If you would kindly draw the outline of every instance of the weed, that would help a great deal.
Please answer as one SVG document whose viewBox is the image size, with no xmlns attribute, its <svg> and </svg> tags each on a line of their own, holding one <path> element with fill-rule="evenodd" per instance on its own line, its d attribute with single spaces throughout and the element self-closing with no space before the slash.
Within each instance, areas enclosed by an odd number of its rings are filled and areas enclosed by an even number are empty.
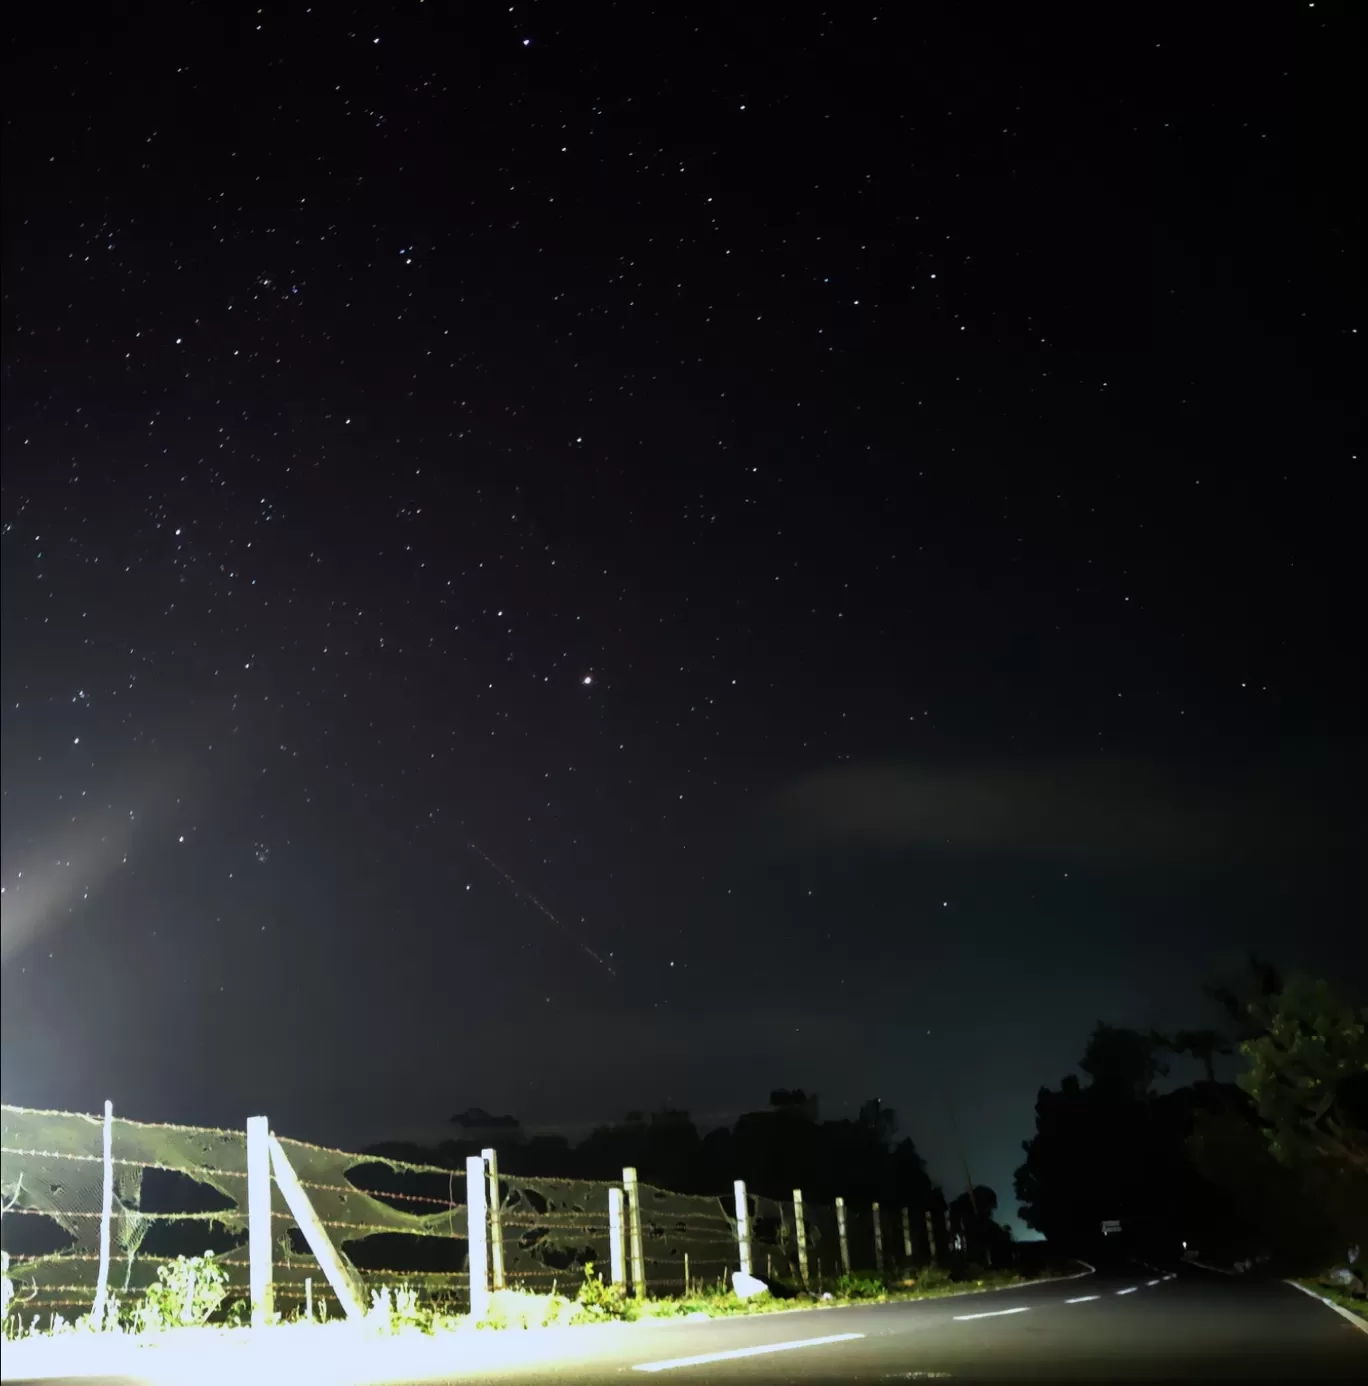
<svg viewBox="0 0 1368 1386">
<path fill-rule="evenodd" d="M 433 1307 L 420 1302 L 417 1291 L 411 1286 L 403 1284 L 395 1287 L 385 1286 L 371 1291 L 371 1309 L 367 1320 L 382 1333 L 394 1334 L 415 1330 L 428 1334 L 433 1333 L 437 1325 L 437 1316 Z"/>
<path fill-rule="evenodd" d="M 505 1289 L 492 1292 L 489 1307 L 481 1326 L 499 1329 L 511 1328 L 524 1330 L 552 1326 L 565 1320 L 563 1316 L 572 1303 L 559 1293 L 539 1294 L 518 1289 Z"/>
<path fill-rule="evenodd" d="M 914 1287 L 917 1292 L 924 1292 L 944 1289 L 951 1284 L 951 1274 L 946 1268 L 937 1266 L 927 1266 L 919 1271 L 915 1276 Z"/>
<path fill-rule="evenodd" d="M 148 1288 L 143 1300 L 131 1313 L 131 1325 L 137 1332 L 158 1332 L 177 1327 L 204 1325 L 220 1306 L 228 1293 L 226 1271 L 214 1260 L 212 1251 L 201 1256 L 189 1258 L 182 1256 L 158 1266 L 158 1281 Z"/>
<path fill-rule="evenodd" d="M 882 1277 L 847 1273 L 840 1276 L 835 1285 L 835 1293 L 838 1298 L 853 1300 L 869 1300 L 882 1298 L 886 1292 L 886 1286 Z"/>
<path fill-rule="evenodd" d="M 591 1322 L 613 1320 L 635 1320 L 639 1312 L 636 1300 L 629 1296 L 624 1286 L 605 1282 L 600 1275 L 595 1274 L 593 1262 L 584 1265 L 584 1280 L 576 1295 L 577 1312 L 574 1320 L 578 1322 Z"/>
</svg>

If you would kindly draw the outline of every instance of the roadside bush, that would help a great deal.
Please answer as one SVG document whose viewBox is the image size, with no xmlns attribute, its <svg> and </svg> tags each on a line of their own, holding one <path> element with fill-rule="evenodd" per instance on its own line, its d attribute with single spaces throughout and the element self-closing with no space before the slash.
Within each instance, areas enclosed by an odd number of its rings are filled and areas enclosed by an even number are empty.
<svg viewBox="0 0 1368 1386">
<path fill-rule="evenodd" d="M 921 1291 L 934 1290 L 948 1286 L 951 1282 L 951 1274 L 946 1268 L 935 1266 L 928 1266 L 919 1271 L 915 1280 L 915 1288 Z"/>
<path fill-rule="evenodd" d="M 887 1289 L 882 1278 L 875 1276 L 855 1274 L 843 1274 L 836 1282 L 835 1289 L 837 1294 L 846 1298 L 858 1300 L 878 1299 L 884 1296 Z"/>
<path fill-rule="evenodd" d="M 584 1280 L 576 1295 L 577 1312 L 575 1316 L 578 1321 L 630 1320 L 637 1317 L 637 1305 L 635 1300 L 629 1296 L 625 1287 L 606 1282 L 594 1270 L 594 1264 L 588 1261 L 584 1268 Z"/>
<path fill-rule="evenodd" d="M 218 1309 L 228 1294 L 228 1274 L 214 1259 L 212 1251 L 192 1258 L 181 1256 L 158 1266 L 158 1281 L 149 1287 L 141 1303 L 134 1308 L 131 1316 L 134 1329 L 139 1332 L 157 1332 L 179 1327 L 203 1326 Z"/>
</svg>

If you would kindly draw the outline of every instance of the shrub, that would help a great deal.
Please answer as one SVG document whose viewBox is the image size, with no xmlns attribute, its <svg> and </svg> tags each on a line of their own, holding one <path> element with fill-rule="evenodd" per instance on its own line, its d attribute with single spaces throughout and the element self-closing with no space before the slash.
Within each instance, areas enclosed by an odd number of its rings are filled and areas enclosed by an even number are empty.
<svg viewBox="0 0 1368 1386">
<path fill-rule="evenodd" d="M 152 1332 L 187 1326 L 203 1326 L 218 1309 L 228 1293 L 227 1272 L 214 1260 L 212 1251 L 201 1256 L 189 1258 L 182 1256 L 158 1266 L 158 1281 L 148 1288 L 143 1300 L 133 1311 L 132 1320 L 135 1331 Z"/>
<path fill-rule="evenodd" d="M 637 1305 L 635 1300 L 629 1297 L 625 1287 L 604 1282 L 601 1276 L 595 1274 L 593 1262 L 587 1262 L 584 1268 L 584 1280 L 576 1296 L 578 1308 L 576 1316 L 580 1321 L 627 1320 L 637 1318 Z"/>
<path fill-rule="evenodd" d="M 836 1293 L 840 1296 L 856 1300 L 881 1298 L 885 1293 L 886 1287 L 881 1277 L 848 1273 L 841 1276 L 836 1283 Z"/>
<path fill-rule="evenodd" d="M 951 1283 L 951 1276 L 949 1271 L 942 1267 L 934 1266 L 929 1266 L 922 1269 L 917 1275 L 915 1282 L 915 1289 L 922 1291 L 940 1289 Z"/>
<path fill-rule="evenodd" d="M 406 1284 L 395 1287 L 386 1286 L 371 1291 L 371 1315 L 381 1332 L 398 1333 L 409 1330 L 416 1330 L 430 1334 L 434 1332 L 437 1318 L 432 1307 L 421 1303 L 416 1290 Z"/>
</svg>

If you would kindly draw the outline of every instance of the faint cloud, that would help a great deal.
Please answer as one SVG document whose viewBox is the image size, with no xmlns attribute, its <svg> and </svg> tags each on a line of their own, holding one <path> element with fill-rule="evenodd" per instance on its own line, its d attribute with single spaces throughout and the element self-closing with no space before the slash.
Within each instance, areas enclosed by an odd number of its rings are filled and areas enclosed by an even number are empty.
<svg viewBox="0 0 1368 1386">
<path fill-rule="evenodd" d="M 842 838 L 881 847 L 934 846 L 1108 863 L 1231 864 L 1342 850 L 1358 835 L 1357 814 L 1341 805 L 1338 783 L 1283 769 L 1240 783 L 1192 780 L 1166 768 L 1122 759 L 947 768 L 905 763 L 852 767 L 804 778 L 782 793 L 777 804 L 781 821 L 800 838 Z"/>
</svg>

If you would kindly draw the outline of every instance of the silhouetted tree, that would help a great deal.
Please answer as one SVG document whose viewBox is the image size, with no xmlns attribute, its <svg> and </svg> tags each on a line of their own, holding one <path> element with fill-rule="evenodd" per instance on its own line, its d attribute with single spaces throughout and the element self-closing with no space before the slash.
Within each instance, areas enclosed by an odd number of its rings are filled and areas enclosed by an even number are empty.
<svg viewBox="0 0 1368 1386">
<path fill-rule="evenodd" d="M 1275 965 L 1251 953 L 1248 958 L 1248 978 L 1237 988 L 1222 983 L 1208 984 L 1203 989 L 1208 998 L 1216 1003 L 1225 1014 L 1236 1044 L 1258 1036 L 1265 1029 L 1258 1013 L 1259 1006 L 1283 991 L 1283 978 Z"/>
<path fill-rule="evenodd" d="M 1099 1023 L 1094 1030 L 1079 1066 L 1093 1081 L 1085 1088 L 1072 1076 L 1064 1079 L 1058 1093 L 1042 1088 L 1038 1096 L 1035 1138 L 1025 1144 L 1026 1162 L 1017 1170 L 1015 1182 L 1022 1219 L 1049 1239 L 1080 1249 L 1098 1239 L 1103 1220 L 1117 1219 L 1132 1227 L 1155 1228 L 1168 1222 L 1163 1199 L 1156 1187 L 1155 1170 L 1164 1163 L 1158 1150 L 1166 1134 L 1166 1124 L 1154 1105 L 1153 1081 L 1167 1071 L 1158 1057 L 1163 1044 L 1154 1035 Z"/>
<path fill-rule="evenodd" d="M 1079 1068 L 1088 1075 L 1099 1092 L 1118 1097 L 1142 1098 L 1150 1093 L 1157 1078 L 1167 1075 L 1168 1070 L 1159 1057 L 1164 1045 L 1158 1036 L 1131 1029 L 1115 1027 L 1099 1022 L 1090 1038 Z"/>
<path fill-rule="evenodd" d="M 1164 1043 L 1172 1053 L 1189 1055 L 1202 1063 L 1205 1071 L 1206 1081 L 1211 1084 L 1215 1083 L 1214 1061 L 1217 1056 L 1230 1055 L 1233 1051 L 1230 1041 L 1221 1033 L 1212 1028 L 1179 1031 Z"/>
</svg>

